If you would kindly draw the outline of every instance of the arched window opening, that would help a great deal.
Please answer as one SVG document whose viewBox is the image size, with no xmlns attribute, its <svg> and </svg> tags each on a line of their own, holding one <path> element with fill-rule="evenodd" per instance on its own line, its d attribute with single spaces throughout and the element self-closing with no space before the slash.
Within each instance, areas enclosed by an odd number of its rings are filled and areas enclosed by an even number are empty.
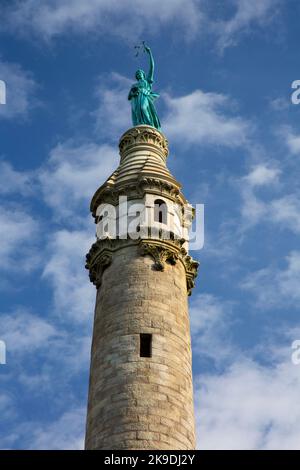
<svg viewBox="0 0 300 470">
<path fill-rule="evenodd" d="M 165 202 L 162 200 L 158 199 L 154 201 L 154 221 L 157 222 L 164 224 L 167 224 L 167 206 Z"/>
</svg>

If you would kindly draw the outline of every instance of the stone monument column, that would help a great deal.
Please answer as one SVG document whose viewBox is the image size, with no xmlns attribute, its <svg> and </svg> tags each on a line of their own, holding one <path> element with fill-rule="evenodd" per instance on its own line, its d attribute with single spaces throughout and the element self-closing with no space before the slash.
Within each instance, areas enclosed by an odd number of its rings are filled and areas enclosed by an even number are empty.
<svg viewBox="0 0 300 470">
<path fill-rule="evenodd" d="M 86 436 L 86 449 L 153 449 L 186 450 L 195 448 L 195 440 L 190 331 L 188 305 L 188 297 L 193 287 L 198 265 L 188 254 L 188 229 L 191 221 L 183 216 L 183 208 L 189 208 L 192 219 L 192 209 L 182 194 L 179 184 L 166 167 L 168 144 L 164 135 L 158 130 L 148 125 L 138 125 L 128 130 L 120 139 L 120 163 L 118 168 L 96 192 L 91 202 L 91 211 L 97 224 L 97 239 L 86 258 L 91 280 L 97 289 L 91 360 Z M 133 214 L 136 207 L 143 207 L 143 217 L 137 225 Z M 113 224 L 113 212 L 118 220 L 115 230 Z"/>
</svg>

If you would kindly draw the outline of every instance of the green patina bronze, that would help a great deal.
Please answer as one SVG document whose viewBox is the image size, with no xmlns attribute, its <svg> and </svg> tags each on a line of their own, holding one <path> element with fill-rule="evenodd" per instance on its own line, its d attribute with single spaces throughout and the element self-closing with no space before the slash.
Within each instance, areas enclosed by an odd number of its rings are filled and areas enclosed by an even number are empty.
<svg viewBox="0 0 300 470">
<path fill-rule="evenodd" d="M 128 97 L 131 102 L 132 114 L 132 121 L 134 126 L 144 124 L 152 126 L 159 130 L 161 127 L 159 119 L 154 104 L 154 100 L 160 95 L 151 91 L 152 89 L 154 70 L 154 62 L 152 53 L 150 48 L 143 43 L 144 51 L 148 53 L 150 61 L 150 65 L 149 72 L 147 76 L 143 70 L 139 69 L 137 70 L 135 75 L 137 82 L 132 85 Z"/>
</svg>

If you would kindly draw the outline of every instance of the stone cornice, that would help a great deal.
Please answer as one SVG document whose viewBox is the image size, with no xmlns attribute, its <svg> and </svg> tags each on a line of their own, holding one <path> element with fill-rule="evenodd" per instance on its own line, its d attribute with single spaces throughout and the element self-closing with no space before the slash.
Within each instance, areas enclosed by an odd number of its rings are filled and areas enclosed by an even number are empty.
<svg viewBox="0 0 300 470">
<path fill-rule="evenodd" d="M 143 147 L 145 144 L 147 148 L 152 147 L 153 151 L 157 152 L 165 160 L 168 155 L 168 142 L 165 136 L 161 132 L 154 128 L 150 126 L 144 125 L 140 125 L 142 126 L 137 126 L 130 129 L 125 132 L 120 139 L 119 144 L 120 153 L 121 157 L 121 161 L 131 152 L 133 148 Z"/>
<path fill-rule="evenodd" d="M 149 255 L 154 261 L 153 267 L 155 270 L 162 271 L 165 269 L 165 264 L 175 265 L 178 261 L 182 263 L 186 272 L 187 292 L 190 296 L 195 283 L 199 263 L 189 256 L 183 247 L 184 239 L 147 239 L 134 240 L 128 239 L 107 239 L 99 240 L 93 244 L 89 252 L 86 257 L 86 267 L 89 271 L 90 280 L 98 289 L 101 285 L 103 272 L 112 262 L 114 252 L 126 247 L 136 245 L 141 256 Z"/>
<path fill-rule="evenodd" d="M 167 182 L 156 177 L 144 177 L 134 182 L 128 182 L 118 186 L 112 187 L 101 187 L 95 194 L 91 202 L 91 207 L 90 207 L 93 217 L 95 217 L 97 209 L 100 204 L 108 203 L 117 206 L 118 204 L 118 199 L 120 195 L 126 195 L 129 199 L 142 199 L 146 193 L 150 193 L 166 197 L 174 202 L 184 205 L 187 202 L 180 190 L 180 186 L 176 185 L 171 182 Z"/>
</svg>

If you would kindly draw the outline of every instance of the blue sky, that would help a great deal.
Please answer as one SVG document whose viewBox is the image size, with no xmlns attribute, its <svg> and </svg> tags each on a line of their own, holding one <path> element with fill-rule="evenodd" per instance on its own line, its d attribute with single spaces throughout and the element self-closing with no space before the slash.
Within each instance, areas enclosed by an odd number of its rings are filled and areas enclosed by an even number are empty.
<svg viewBox="0 0 300 470">
<path fill-rule="evenodd" d="M 201 262 L 197 284 L 190 301 L 193 347 L 193 358 L 198 448 L 273 449 L 300 448 L 300 367 L 291 363 L 291 343 L 299 338 L 300 225 L 299 178 L 300 140 L 300 107 L 291 103 L 291 83 L 300 78 L 299 39 L 300 4 L 295 0 L 201 0 L 128 0 L 58 0 L 2 1 L 0 7 L 0 78 L 7 84 L 7 105 L 0 105 L 0 275 L 1 302 L 0 337 L 7 344 L 7 365 L 0 365 L 0 447 L 11 449 L 77 449 L 83 446 L 91 332 L 95 291 L 84 268 L 85 255 L 94 239 L 95 226 L 89 213 L 89 201 L 95 190 L 118 164 L 117 139 L 131 124 L 127 95 L 136 68 L 147 67 L 146 56 L 134 57 L 134 45 L 145 39 L 153 50 L 156 66 L 154 90 L 161 93 L 157 106 L 163 129 L 170 143 L 169 168 L 182 183 L 185 195 L 193 204 L 205 203 L 205 247 L 192 255 Z"/>
</svg>

